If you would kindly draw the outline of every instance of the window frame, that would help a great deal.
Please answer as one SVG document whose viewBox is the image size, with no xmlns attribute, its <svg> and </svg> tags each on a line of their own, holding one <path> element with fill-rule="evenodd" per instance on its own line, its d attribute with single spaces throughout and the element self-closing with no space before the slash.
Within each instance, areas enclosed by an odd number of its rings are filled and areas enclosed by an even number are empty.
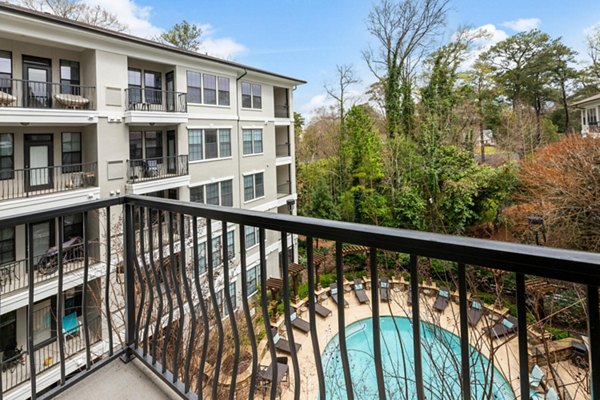
<svg viewBox="0 0 600 400">
<path fill-rule="evenodd" d="M 82 172 L 82 136 L 81 132 L 61 132 L 61 152 L 62 172 L 65 173 Z M 71 150 L 72 151 L 65 151 L 65 144 L 67 143 L 65 139 L 65 135 L 71 135 L 71 137 L 78 137 L 79 150 L 75 151 Z M 78 162 L 73 162 L 73 155 L 77 155 Z M 67 161 L 66 158 L 67 154 L 71 156 L 71 161 Z M 73 145 L 73 141 L 70 141 L 72 147 Z"/>
<path fill-rule="evenodd" d="M 12 86 L 13 72 L 14 68 L 13 67 L 12 52 L 5 50 L 0 50 L 0 58 L 7 59 L 9 60 L 8 67 L 9 65 L 9 72 L 4 72 L 0 71 L 0 90 L 9 94 L 12 94 Z M 4 81 L 7 81 L 7 85 L 2 87 L 1 83 Z M 6 74 L 9 77 L 1 77 Z"/>
<path fill-rule="evenodd" d="M 245 226 L 245 230 L 244 233 L 246 250 L 248 250 L 258 245 L 260 241 L 259 233 L 259 229 L 258 227 L 250 226 Z M 248 240 L 249 236 L 250 236 L 254 237 L 252 241 Z"/>
<path fill-rule="evenodd" d="M 248 267 L 246 271 L 247 277 L 247 285 L 246 289 L 248 298 L 250 298 L 255 295 L 258 291 L 258 287 L 261 279 L 261 275 L 260 262 L 258 264 Z M 253 275 L 251 278 L 251 273 Z"/>
<path fill-rule="evenodd" d="M 0 152 L 0 180 L 10 180 L 14 179 L 15 173 L 14 169 L 15 161 L 15 148 L 14 133 L 0 133 L 0 143 L 3 143 L 2 137 L 7 134 L 10 139 L 10 155 L 2 155 Z M 2 167 L 4 159 L 9 159 L 10 169 Z"/>
<path fill-rule="evenodd" d="M 242 150 L 243 156 L 257 155 L 264 154 L 264 136 L 263 129 L 259 128 L 246 128 L 242 130 Z M 260 134 L 260 140 L 256 139 L 257 134 Z M 250 141 L 246 140 L 246 135 L 250 135 L 249 136 Z M 260 151 L 256 149 L 260 146 Z M 247 149 L 247 145 L 249 145 L 249 149 Z M 260 145 L 257 144 L 260 143 Z"/>
<path fill-rule="evenodd" d="M 265 197 L 264 188 L 264 172 L 257 172 L 254 173 L 243 175 L 244 191 L 244 201 L 245 203 L 253 201 Z M 252 197 L 247 197 L 247 191 L 249 187 L 246 184 L 247 177 L 252 179 Z M 260 194 L 258 193 L 257 188 L 258 187 L 256 182 L 258 175 L 261 175 L 262 182 L 261 184 L 262 190 Z"/>
<path fill-rule="evenodd" d="M 197 104 L 202 104 L 202 74 L 199 72 L 190 70 L 186 70 L 186 79 L 187 95 L 188 103 Z M 198 81 L 198 86 L 190 85 L 190 75 L 197 74 L 199 78 Z M 197 97 L 198 101 L 194 101 L 196 100 L 196 90 L 197 92 Z"/>
<path fill-rule="evenodd" d="M 254 83 L 246 81 L 242 81 L 240 86 L 241 102 L 241 108 L 248 110 L 262 110 L 262 84 Z M 250 89 L 248 91 L 244 89 Z"/>
<path fill-rule="evenodd" d="M 81 70 L 79 61 L 68 60 L 64 59 L 60 59 L 59 62 L 60 89 L 60 93 L 66 94 L 81 95 Z M 70 72 L 69 74 L 69 78 L 63 78 L 63 68 L 68 68 Z M 73 71 L 76 71 L 76 78 L 73 77 Z"/>
<path fill-rule="evenodd" d="M 14 226 L 10 227 L 0 228 L 0 265 L 10 263 L 16 261 L 16 230 Z M 5 237 L 4 233 L 11 231 L 12 237 Z M 8 255 L 6 259 L 4 259 L 4 255 Z M 6 242 L 9 245 L 5 245 Z"/>
<path fill-rule="evenodd" d="M 200 185 L 190 186 L 190 201 L 191 201 L 201 204 L 205 204 L 221 206 L 228 207 L 233 207 L 233 179 L 225 179 L 218 181 L 205 183 Z M 211 185 L 216 185 L 217 189 L 217 196 L 211 196 L 211 199 L 218 199 L 218 203 L 214 202 L 209 202 L 208 190 L 208 186 L 213 186 Z M 199 191 L 202 190 L 202 200 L 197 197 L 197 193 L 193 195 L 198 199 L 192 200 L 192 191 Z M 228 184 L 232 191 L 228 193 L 224 193 L 223 186 L 224 184 Z M 226 198 L 230 200 L 230 202 L 225 202 Z"/>
<path fill-rule="evenodd" d="M 186 70 L 186 80 L 188 103 L 209 106 L 231 107 L 231 96 L 230 77 L 220 75 L 213 73 L 190 70 Z M 197 78 L 198 86 L 189 83 L 196 79 L 189 79 L 192 77 Z M 210 81 L 212 77 L 214 80 Z"/>
<path fill-rule="evenodd" d="M 227 159 L 232 158 L 232 151 L 231 128 L 192 128 L 188 130 L 188 150 L 190 162 L 209 161 Z M 214 135 L 215 141 L 208 142 L 207 135 Z M 211 146 L 209 155 L 208 145 Z M 216 158 L 214 155 L 216 150 Z"/>
</svg>

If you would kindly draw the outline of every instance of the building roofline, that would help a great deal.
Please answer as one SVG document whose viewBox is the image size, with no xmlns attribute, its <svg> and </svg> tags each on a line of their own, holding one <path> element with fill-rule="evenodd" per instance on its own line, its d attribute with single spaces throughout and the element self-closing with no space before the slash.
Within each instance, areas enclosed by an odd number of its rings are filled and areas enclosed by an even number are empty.
<svg viewBox="0 0 600 400">
<path fill-rule="evenodd" d="M 600 101 L 600 94 L 596 94 L 596 95 L 586 98 L 579 100 L 570 104 L 570 105 L 575 107 L 581 105 L 592 102 L 596 101 Z"/>
<path fill-rule="evenodd" d="M 60 17 L 55 15 L 26 8 L 9 3 L 0 0 L 0 12 L 10 13 L 30 17 L 60 25 L 66 25 L 72 28 L 110 37 L 125 41 L 139 44 L 207 61 L 221 64 L 261 74 L 263 74 L 290 81 L 299 84 L 306 84 L 306 81 L 260 69 L 246 65 L 199 53 L 179 48 L 129 34 L 115 31 L 81 22 Z"/>
</svg>

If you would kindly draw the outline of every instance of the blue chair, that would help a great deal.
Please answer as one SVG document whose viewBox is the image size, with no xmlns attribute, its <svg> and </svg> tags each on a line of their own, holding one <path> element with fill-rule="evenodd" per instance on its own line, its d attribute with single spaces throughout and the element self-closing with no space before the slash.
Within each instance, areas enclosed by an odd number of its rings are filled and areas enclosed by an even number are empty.
<svg viewBox="0 0 600 400">
<path fill-rule="evenodd" d="M 534 365 L 534 367 L 533 367 L 529 378 L 529 382 L 531 387 L 535 388 L 539 387 L 543 379 L 545 374 L 544 373 L 538 365 Z"/>
<path fill-rule="evenodd" d="M 71 336 L 79 333 L 81 327 L 79 321 L 78 322 L 76 311 L 71 313 L 63 317 L 63 333 L 67 336 Z"/>
</svg>

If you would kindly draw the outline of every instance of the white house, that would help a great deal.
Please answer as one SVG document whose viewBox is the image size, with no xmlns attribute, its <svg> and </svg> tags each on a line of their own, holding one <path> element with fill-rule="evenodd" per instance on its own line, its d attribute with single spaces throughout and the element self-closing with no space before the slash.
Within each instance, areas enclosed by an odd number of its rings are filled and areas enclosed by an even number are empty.
<svg viewBox="0 0 600 400">
<path fill-rule="evenodd" d="M 600 129 L 598 123 L 600 120 L 600 94 L 599 94 L 580 100 L 571 104 L 573 106 L 581 110 L 581 126 L 582 124 L 581 134 L 585 137 L 590 136 L 595 138 L 600 137 Z"/>
</svg>

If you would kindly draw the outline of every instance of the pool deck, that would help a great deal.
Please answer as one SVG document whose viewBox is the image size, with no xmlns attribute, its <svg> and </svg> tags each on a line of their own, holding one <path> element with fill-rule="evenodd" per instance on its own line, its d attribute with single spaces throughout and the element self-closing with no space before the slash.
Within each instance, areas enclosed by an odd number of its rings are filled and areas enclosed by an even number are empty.
<svg viewBox="0 0 600 400">
<path fill-rule="evenodd" d="M 489 314 L 484 316 L 475 328 L 469 327 L 471 345 L 489 358 L 493 347 L 495 366 L 512 386 L 516 394 L 519 390 L 518 351 L 517 335 L 512 335 L 510 340 L 503 338 L 491 340 L 482 332 L 484 327 L 494 325 L 493 321 Z M 301 398 L 312 399 L 318 398 L 318 383 L 311 339 L 310 335 L 294 329 L 294 340 L 303 346 L 298 354 L 300 368 L 301 388 Z M 451 301 L 443 313 L 432 310 L 437 291 L 429 291 L 429 295 L 420 294 L 420 312 L 421 320 L 432 323 L 458 335 L 459 308 L 457 302 Z M 317 316 L 317 329 L 319 340 L 319 347 L 321 353 L 329 342 L 338 332 L 338 316 L 336 304 L 329 298 L 321 303 L 334 313 L 326 319 Z M 584 374 L 569 362 L 553 363 L 556 373 L 562 380 L 573 399 L 589 399 L 581 390 L 577 391 L 577 383 L 585 379 Z M 392 300 L 388 303 L 380 302 L 380 314 L 402 317 L 410 317 L 412 313 L 412 307 L 407 306 L 406 298 L 407 294 L 406 290 L 396 291 L 398 289 L 390 291 Z M 360 305 L 353 291 L 344 293 L 345 299 L 349 302 L 349 307 L 345 309 L 345 318 L 346 326 L 356 321 L 373 316 L 370 304 Z M 290 356 L 288 356 L 290 367 L 290 384 L 282 383 L 281 399 L 293 399 L 294 385 L 293 369 Z M 270 356 L 267 351 L 260 363 L 266 365 L 270 364 Z M 547 378 L 552 376 L 547 367 L 542 367 L 546 374 Z M 309 320 L 308 311 L 299 314 L 303 318 Z M 285 328 L 282 324 L 280 331 L 285 339 Z M 371 298 L 370 290 L 366 290 L 367 295 Z"/>
</svg>

